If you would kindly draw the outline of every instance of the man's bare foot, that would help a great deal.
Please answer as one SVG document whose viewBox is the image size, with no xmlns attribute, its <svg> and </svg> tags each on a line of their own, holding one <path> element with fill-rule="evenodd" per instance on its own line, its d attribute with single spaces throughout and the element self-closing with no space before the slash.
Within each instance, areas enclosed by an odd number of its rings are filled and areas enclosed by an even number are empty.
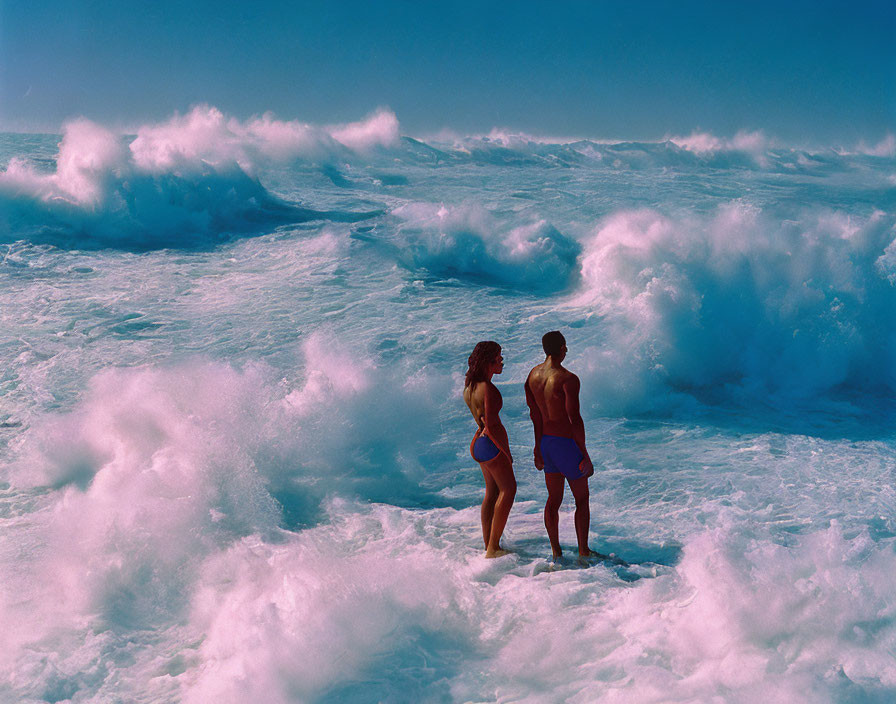
<svg viewBox="0 0 896 704">
<path fill-rule="evenodd" d="M 628 566 L 628 563 L 615 555 L 613 552 L 608 555 L 594 551 L 589 548 L 586 553 L 579 552 L 579 560 L 593 559 L 610 562 L 610 563 L 623 566 Z"/>
<path fill-rule="evenodd" d="M 498 558 L 512 553 L 510 551 L 499 547 L 497 550 L 491 551 L 487 550 L 485 556 L 488 559 Z"/>
</svg>

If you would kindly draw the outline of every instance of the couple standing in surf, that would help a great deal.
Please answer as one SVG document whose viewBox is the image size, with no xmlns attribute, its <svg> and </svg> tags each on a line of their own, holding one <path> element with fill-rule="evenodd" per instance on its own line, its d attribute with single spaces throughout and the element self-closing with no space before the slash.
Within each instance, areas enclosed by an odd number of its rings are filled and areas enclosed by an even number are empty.
<svg viewBox="0 0 896 704">
<path fill-rule="evenodd" d="M 576 503 L 575 526 L 580 557 L 606 558 L 588 547 L 590 515 L 588 478 L 595 472 L 585 445 L 585 431 L 579 405 L 580 379 L 562 365 L 567 353 L 565 337 L 558 331 L 545 333 L 542 339 L 546 360 L 531 370 L 525 383 L 525 393 L 535 434 L 534 463 L 538 470 L 543 470 L 548 496 L 544 511 L 544 521 L 554 558 L 562 556 L 558 532 L 559 510 L 564 494 L 564 481 L 568 482 Z M 481 520 L 487 559 L 509 553 L 499 543 L 516 493 L 516 482 L 507 433 L 498 416 L 503 404 L 501 395 L 491 378 L 504 370 L 501 348 L 496 342 L 484 341 L 477 344 L 469 358 L 463 397 L 479 427 L 470 446 L 471 456 L 480 464 L 487 491 L 481 508 Z"/>
</svg>

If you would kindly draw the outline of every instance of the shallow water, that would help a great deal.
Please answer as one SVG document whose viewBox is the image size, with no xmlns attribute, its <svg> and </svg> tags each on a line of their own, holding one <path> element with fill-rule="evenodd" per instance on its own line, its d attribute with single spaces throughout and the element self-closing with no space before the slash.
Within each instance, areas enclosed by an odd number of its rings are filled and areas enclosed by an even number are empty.
<svg viewBox="0 0 896 704">
<path fill-rule="evenodd" d="M 896 521 L 894 407 L 896 384 L 896 159 L 855 152 L 793 150 L 762 139 L 559 145 L 501 134 L 439 143 L 403 138 L 391 113 L 336 130 L 265 120 L 239 124 L 207 108 L 125 137 L 82 121 L 58 136 L 0 135 L 0 526 L 1 700 L 17 701 L 597 701 L 884 702 L 896 697 Z M 521 383 L 539 358 L 541 333 L 557 327 L 567 335 L 570 368 L 580 375 L 588 443 L 598 471 L 591 483 L 593 549 L 622 556 L 632 565 L 551 563 L 541 515 L 546 489 L 531 462 L 531 433 Z M 501 342 L 507 367 L 499 380 L 519 488 L 504 540 L 516 554 L 493 562 L 482 559 L 478 509 L 483 479 L 467 452 L 474 426 L 460 398 L 466 356 L 480 338 Z M 574 555 L 571 496 L 561 513 L 561 543 Z"/>
</svg>

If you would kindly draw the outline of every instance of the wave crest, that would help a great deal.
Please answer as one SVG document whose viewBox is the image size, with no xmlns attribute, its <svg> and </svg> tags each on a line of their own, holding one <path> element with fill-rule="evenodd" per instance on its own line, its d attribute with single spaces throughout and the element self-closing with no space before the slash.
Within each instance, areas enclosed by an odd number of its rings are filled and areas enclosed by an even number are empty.
<svg viewBox="0 0 896 704">
<path fill-rule="evenodd" d="M 455 206 L 427 203 L 411 203 L 392 211 L 400 220 L 397 227 L 398 257 L 404 264 L 413 268 L 422 268 L 437 275 L 477 279 L 512 287 L 547 292 L 566 289 L 574 280 L 580 245 L 574 240 L 564 235 L 545 220 L 521 222 L 500 222 L 490 213 L 477 205 L 469 204 Z"/>
<path fill-rule="evenodd" d="M 858 391 L 874 395 L 896 391 L 896 335 L 880 326 L 896 309 L 896 267 L 893 253 L 896 230 L 893 217 L 877 211 L 864 220 L 834 212 L 817 212 L 800 222 L 768 220 L 758 209 L 733 202 L 707 217 L 674 220 L 652 210 L 626 211 L 609 216 L 596 230 L 586 247 L 582 262 L 582 287 L 570 303 L 597 315 L 608 332 L 607 344 L 590 349 L 586 366 L 594 381 L 595 400 L 611 407 L 654 407 L 676 393 L 708 401 L 808 397 Z"/>
<path fill-rule="evenodd" d="M 141 127 L 132 141 L 88 120 L 75 120 L 65 127 L 54 172 L 47 173 L 15 157 L 0 175 L 0 236 L 81 247 L 106 246 L 141 249 L 168 246 L 186 246 L 279 224 L 325 218 L 348 220 L 361 219 L 367 214 L 320 212 L 281 199 L 269 192 L 254 175 L 261 165 L 300 158 L 327 160 L 354 150 L 365 151 L 396 142 L 399 127 L 394 115 L 383 109 L 362 122 L 325 129 L 294 122 L 277 121 L 268 115 L 241 123 L 214 108 L 202 106 L 162 124 Z"/>
</svg>

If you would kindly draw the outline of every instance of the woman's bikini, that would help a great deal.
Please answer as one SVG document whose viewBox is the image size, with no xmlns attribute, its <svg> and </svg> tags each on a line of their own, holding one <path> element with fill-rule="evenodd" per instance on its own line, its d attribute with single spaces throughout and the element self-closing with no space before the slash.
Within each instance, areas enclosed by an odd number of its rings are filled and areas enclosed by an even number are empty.
<svg viewBox="0 0 896 704">
<path fill-rule="evenodd" d="M 470 448 L 470 453 L 474 460 L 480 463 L 490 461 L 500 454 L 500 450 L 492 440 L 486 433 L 484 420 L 481 416 L 477 421 L 480 426 L 473 438 Z M 503 399 L 496 410 L 496 413 L 500 411 L 503 406 Z"/>
<path fill-rule="evenodd" d="M 495 444 L 488 436 L 484 434 L 484 428 L 476 433 L 471 444 L 471 456 L 478 462 L 486 462 L 495 458 L 501 452 Z"/>
</svg>

